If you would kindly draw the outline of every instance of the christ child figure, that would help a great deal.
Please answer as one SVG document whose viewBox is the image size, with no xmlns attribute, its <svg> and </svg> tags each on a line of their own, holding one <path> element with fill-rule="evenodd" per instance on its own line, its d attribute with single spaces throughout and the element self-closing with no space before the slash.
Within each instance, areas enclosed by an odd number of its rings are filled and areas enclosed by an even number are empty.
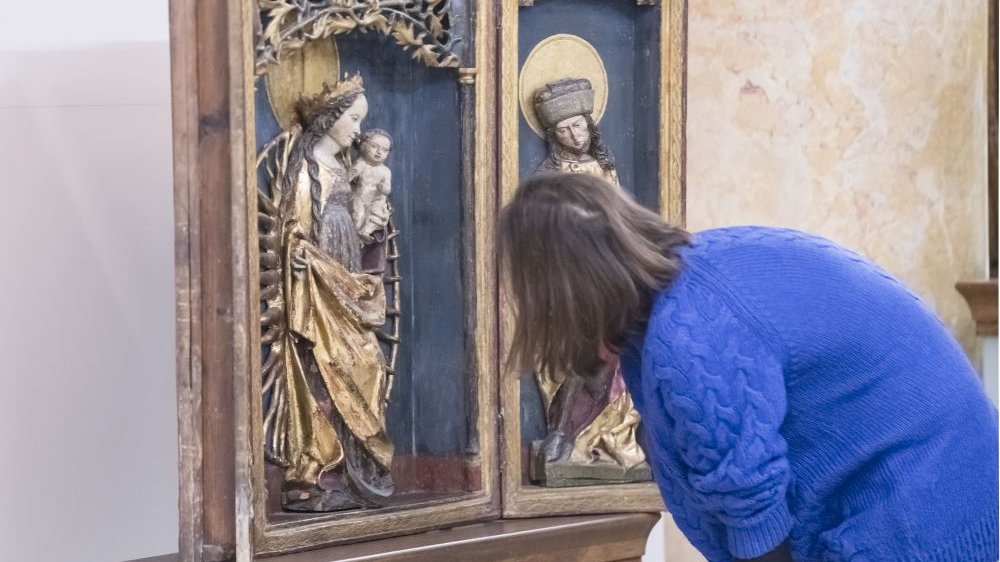
<svg viewBox="0 0 1000 562">
<path fill-rule="evenodd" d="M 391 170 L 384 164 L 392 147 L 392 138 L 387 132 L 379 129 L 371 129 L 360 136 L 360 159 L 354 165 L 351 171 L 351 182 L 353 186 L 353 196 L 351 212 L 355 227 L 362 242 L 366 244 L 372 243 L 376 232 L 385 228 L 388 222 L 390 214 L 388 196 L 391 190 Z"/>
</svg>

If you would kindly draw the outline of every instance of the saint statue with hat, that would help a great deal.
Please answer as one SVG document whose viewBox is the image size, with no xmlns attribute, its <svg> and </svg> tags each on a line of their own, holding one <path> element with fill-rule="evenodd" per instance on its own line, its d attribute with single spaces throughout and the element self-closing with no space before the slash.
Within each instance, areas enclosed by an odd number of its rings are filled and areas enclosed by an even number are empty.
<svg viewBox="0 0 1000 562">
<path fill-rule="evenodd" d="M 536 91 L 534 102 L 535 115 L 544 128 L 548 149 L 548 156 L 538 165 L 537 172 L 555 172 L 586 173 L 600 177 L 611 183 L 618 184 L 614 158 L 609 149 L 603 142 L 594 117 L 594 88 L 587 78 L 565 78 L 544 85 Z"/>
<path fill-rule="evenodd" d="M 546 405 L 547 434 L 544 439 L 533 443 L 530 458 L 531 480 L 547 486 L 568 486 L 604 482 L 630 482 L 650 480 L 650 469 L 637 438 L 639 418 L 625 386 L 616 355 L 606 351 L 606 373 L 586 379 L 603 381 L 605 387 L 600 391 L 593 391 L 582 384 L 583 378 L 564 373 L 540 372 L 536 374 L 540 390 Z M 533 115 L 525 114 L 529 125 L 536 125 L 548 144 L 548 153 L 535 172 L 583 173 L 600 177 L 609 183 L 609 189 L 620 188 L 613 155 L 601 138 L 595 113 L 595 89 L 590 79 L 579 77 L 564 77 L 539 85 L 531 95 Z M 602 83 L 602 97 L 606 98 L 606 83 Z"/>
</svg>

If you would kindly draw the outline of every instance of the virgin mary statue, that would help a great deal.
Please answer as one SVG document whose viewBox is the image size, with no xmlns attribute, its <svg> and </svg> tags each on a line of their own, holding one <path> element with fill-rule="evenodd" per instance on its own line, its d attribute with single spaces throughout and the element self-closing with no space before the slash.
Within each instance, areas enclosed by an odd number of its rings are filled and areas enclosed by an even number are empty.
<svg viewBox="0 0 1000 562">
<path fill-rule="evenodd" d="M 382 278 L 361 272 L 361 243 L 350 214 L 352 193 L 346 160 L 369 108 L 360 76 L 354 76 L 310 98 L 301 99 L 296 108 L 302 128 L 289 131 L 272 188 L 271 202 L 262 202 L 263 215 L 271 210 L 274 228 L 270 233 L 280 254 L 280 291 L 272 291 L 265 318 L 280 328 L 265 351 L 264 396 L 265 450 L 270 461 L 284 468 L 282 508 L 296 511 L 327 511 L 384 505 L 394 489 L 389 472 L 394 448 L 386 434 L 385 415 L 388 387 L 386 362 L 375 332 L 386 320 L 386 301 Z"/>
</svg>

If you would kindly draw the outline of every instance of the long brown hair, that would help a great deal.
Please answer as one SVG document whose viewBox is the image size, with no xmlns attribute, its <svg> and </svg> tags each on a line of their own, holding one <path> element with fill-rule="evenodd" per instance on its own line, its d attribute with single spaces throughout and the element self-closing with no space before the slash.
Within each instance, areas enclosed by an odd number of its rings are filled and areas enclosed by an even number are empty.
<svg viewBox="0 0 1000 562">
<path fill-rule="evenodd" d="M 514 302 L 515 327 L 509 360 L 517 369 L 536 369 L 549 372 L 575 372 L 582 376 L 596 374 L 602 365 L 600 348 L 617 351 L 626 338 L 644 328 L 654 294 L 677 276 L 682 265 L 677 250 L 691 240 L 688 232 L 669 225 L 656 214 L 642 207 L 620 188 L 595 176 L 583 174 L 541 173 L 524 182 L 501 214 L 499 240 L 506 290 Z"/>
</svg>

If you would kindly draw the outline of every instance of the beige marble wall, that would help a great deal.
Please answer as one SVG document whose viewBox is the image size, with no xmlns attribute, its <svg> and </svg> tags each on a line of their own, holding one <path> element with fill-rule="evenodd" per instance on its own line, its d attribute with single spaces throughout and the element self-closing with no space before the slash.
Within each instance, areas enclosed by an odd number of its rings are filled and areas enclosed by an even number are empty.
<svg viewBox="0 0 1000 562">
<path fill-rule="evenodd" d="M 761 224 L 787 226 L 817 232 L 869 256 L 907 283 L 938 310 L 969 350 L 974 346 L 973 324 L 965 305 L 953 287 L 957 280 L 986 276 L 986 148 L 985 73 L 987 2 L 976 0 L 690 0 L 689 27 L 687 225 L 694 230 L 730 224 Z"/>
</svg>

